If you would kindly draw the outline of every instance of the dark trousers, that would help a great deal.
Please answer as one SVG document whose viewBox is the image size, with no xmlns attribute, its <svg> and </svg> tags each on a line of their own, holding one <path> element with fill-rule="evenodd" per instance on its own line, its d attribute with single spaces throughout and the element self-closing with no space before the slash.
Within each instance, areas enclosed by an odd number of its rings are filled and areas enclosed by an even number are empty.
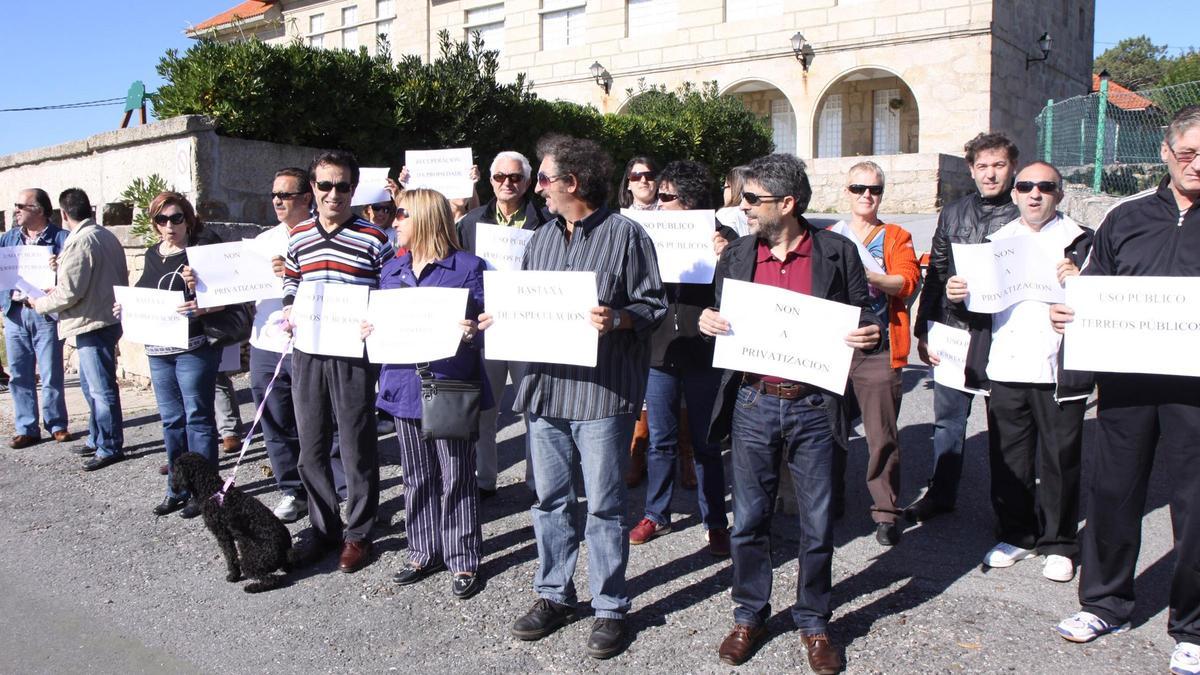
<svg viewBox="0 0 1200 675">
<path fill-rule="evenodd" d="M 1170 507 L 1176 559 L 1169 601 L 1168 633 L 1178 641 L 1200 643 L 1200 444 L 1200 378 L 1139 375 L 1097 374 L 1099 434 L 1089 477 L 1089 497 L 1086 512 L 1087 525 L 1083 533 L 1079 594 L 1082 608 L 1115 625 L 1128 621 L 1133 613 L 1135 568 L 1140 548 L 1142 519 L 1150 475 L 1156 452 L 1162 455 L 1170 481 Z"/>
<path fill-rule="evenodd" d="M 898 443 L 898 417 L 901 400 L 901 386 L 900 369 L 891 367 L 891 355 L 886 348 L 874 354 L 866 354 L 859 350 L 854 351 L 849 376 L 860 409 L 869 453 L 866 471 L 866 484 L 872 498 L 871 515 L 875 522 L 894 523 L 903 510 L 896 506 L 900 489 L 900 449 Z M 845 452 L 835 449 L 835 493 L 840 495 L 844 487 L 846 461 Z"/>
<path fill-rule="evenodd" d="M 378 511 L 379 493 L 379 464 L 375 415 L 375 385 L 374 370 L 365 358 L 350 358 L 308 354 L 294 349 L 293 356 L 294 397 L 300 445 L 298 470 L 309 499 L 309 516 L 313 527 L 319 537 L 330 543 L 367 540 Z M 348 521 L 344 529 L 339 512 L 330 451 L 335 437 L 335 421 L 347 483 Z"/>
<path fill-rule="evenodd" d="M 731 541 L 733 572 L 732 598 L 735 604 L 735 623 L 759 627 L 769 618 L 773 571 L 771 555 L 771 519 L 778 486 L 781 458 L 786 460 L 792 476 L 799 509 L 800 532 L 796 602 L 792 609 L 793 621 L 804 635 L 824 633 L 831 615 L 831 567 L 833 548 L 831 493 L 834 438 L 824 396 L 816 394 L 789 401 L 763 394 L 744 386 L 739 389 L 732 416 L 733 522 Z"/>
<path fill-rule="evenodd" d="M 935 383 L 934 388 L 934 431 L 933 435 L 934 465 L 933 475 L 929 483 L 929 494 L 936 505 L 943 508 L 954 508 L 962 470 L 966 427 L 974 395 Z"/>
<path fill-rule="evenodd" d="M 993 382 L 987 408 L 992 505 L 997 518 L 997 540 L 1025 549 L 1035 549 L 1042 555 L 1058 555 L 1074 558 L 1078 553 L 1078 514 L 1082 433 L 1086 399 L 1056 402 L 1054 385 Z"/>
</svg>

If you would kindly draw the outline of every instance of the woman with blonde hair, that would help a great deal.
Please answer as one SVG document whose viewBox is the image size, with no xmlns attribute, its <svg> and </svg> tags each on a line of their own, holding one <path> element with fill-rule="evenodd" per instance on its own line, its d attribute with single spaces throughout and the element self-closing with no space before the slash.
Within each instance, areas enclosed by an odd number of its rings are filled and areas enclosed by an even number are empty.
<svg viewBox="0 0 1200 675">
<path fill-rule="evenodd" d="M 478 490 L 475 475 L 475 440 L 423 439 L 421 432 L 421 383 L 416 364 L 386 364 L 381 371 L 377 407 L 394 416 L 403 474 L 408 542 L 408 562 L 393 578 L 400 585 L 414 584 L 447 567 L 452 574 L 451 593 L 459 599 L 469 598 L 481 589 L 482 581 L 478 574 L 482 538 L 477 508 Z M 492 404 L 483 367 L 482 340 L 472 319 L 483 311 L 483 260 L 460 249 L 450 205 L 440 193 L 424 189 L 407 190 L 397 199 L 397 245 L 407 252 L 387 263 L 381 273 L 380 289 L 421 287 L 466 288 L 469 292 L 460 341 L 456 355 L 426 364 L 434 379 L 481 381 L 482 408 L 489 408 Z M 363 324 L 364 339 L 373 328 Z"/>
</svg>

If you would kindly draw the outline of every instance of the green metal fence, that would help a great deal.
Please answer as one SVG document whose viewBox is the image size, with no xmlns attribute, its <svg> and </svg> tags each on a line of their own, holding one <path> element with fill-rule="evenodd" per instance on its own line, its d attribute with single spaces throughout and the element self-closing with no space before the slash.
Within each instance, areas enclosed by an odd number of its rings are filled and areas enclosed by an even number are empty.
<svg viewBox="0 0 1200 675">
<path fill-rule="evenodd" d="M 1132 194 L 1157 183 L 1167 171 L 1159 154 L 1165 128 L 1176 111 L 1189 104 L 1200 104 L 1200 81 L 1133 92 L 1102 78 L 1099 92 L 1058 102 L 1050 100 L 1037 118 L 1040 156 L 1060 169 L 1066 182 L 1088 185 L 1093 191 L 1121 195 Z"/>
</svg>

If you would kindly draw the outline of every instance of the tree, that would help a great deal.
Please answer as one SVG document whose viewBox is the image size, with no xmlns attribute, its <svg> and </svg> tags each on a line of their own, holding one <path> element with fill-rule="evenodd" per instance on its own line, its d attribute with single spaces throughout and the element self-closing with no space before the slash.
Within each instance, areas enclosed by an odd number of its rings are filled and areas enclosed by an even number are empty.
<svg viewBox="0 0 1200 675">
<path fill-rule="evenodd" d="M 1200 52 L 1191 51 L 1183 54 L 1170 62 L 1160 83 L 1164 86 L 1200 81 Z"/>
<path fill-rule="evenodd" d="M 1137 37 L 1123 39 L 1115 46 L 1108 49 L 1094 60 L 1094 72 L 1099 73 L 1107 69 L 1113 81 L 1132 89 L 1140 89 L 1158 85 L 1167 71 L 1169 61 L 1166 57 L 1167 47 L 1154 44 L 1149 37 L 1142 35 Z"/>
</svg>

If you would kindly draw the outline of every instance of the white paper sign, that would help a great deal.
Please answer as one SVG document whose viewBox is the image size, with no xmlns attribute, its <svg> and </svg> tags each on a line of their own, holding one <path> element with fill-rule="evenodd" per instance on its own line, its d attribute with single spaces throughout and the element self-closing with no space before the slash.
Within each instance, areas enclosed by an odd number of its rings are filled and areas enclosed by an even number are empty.
<svg viewBox="0 0 1200 675">
<path fill-rule="evenodd" d="M 309 354 L 319 354 L 352 358 L 363 356 L 363 342 L 361 336 L 361 324 L 366 318 L 370 290 L 367 286 L 337 283 L 315 282 L 303 282 L 299 286 L 291 312 L 291 320 L 293 324 L 294 348 Z"/>
<path fill-rule="evenodd" d="M 885 274 L 885 270 L 863 244 L 850 226 L 844 221 L 839 221 L 827 229 L 841 235 L 853 242 L 858 250 L 860 257 L 865 269 L 880 274 Z"/>
<path fill-rule="evenodd" d="M 713 236 L 715 232 L 715 212 L 710 210 L 677 211 L 673 210 L 644 210 L 622 209 L 621 213 L 639 223 L 654 242 L 662 282 L 705 284 L 712 283 L 717 257 L 713 249 Z"/>
<path fill-rule="evenodd" d="M 271 258 L 260 255 L 259 248 L 242 241 L 187 247 L 188 262 L 196 278 L 197 305 L 202 308 L 215 307 L 283 296 L 282 280 L 273 273 Z"/>
<path fill-rule="evenodd" d="M 49 260 L 52 254 L 51 247 L 36 245 L 0 246 L 0 290 L 16 289 L 30 287 L 40 290 L 52 288 L 56 285 L 55 272 L 49 267 Z M 27 286 L 20 286 L 17 281 L 23 281 Z"/>
<path fill-rule="evenodd" d="M 484 271 L 484 285 L 487 310 L 494 318 L 493 324 L 487 331 L 484 349 L 486 358 L 496 360 L 565 364 L 594 367 L 596 363 L 599 334 L 590 321 L 590 311 L 598 305 L 595 272 L 559 271 L 490 271 Z"/>
<path fill-rule="evenodd" d="M 392 196 L 387 190 L 388 167 L 362 167 L 360 169 L 359 182 L 352 197 L 351 206 L 363 206 L 392 201 Z"/>
<path fill-rule="evenodd" d="M 1070 370 L 1200 376 L 1200 292 L 1200 277 L 1136 277 L 1078 276 L 1067 278 L 1066 302 L 1075 312 L 1074 321 L 1068 323 L 1064 337 L 1064 367 Z"/>
<path fill-rule="evenodd" d="M 440 192 L 448 199 L 465 199 L 471 197 L 474 187 L 470 175 L 473 162 L 471 147 L 439 150 L 408 150 L 405 155 L 405 164 L 411 176 L 405 189 L 427 188 Z"/>
<path fill-rule="evenodd" d="M 837 394 L 845 391 L 853 350 L 845 341 L 845 336 L 858 327 L 861 310 L 856 307 L 766 285 L 728 279 L 723 284 L 720 313 L 730 324 L 730 335 L 716 337 L 713 361 L 714 367 L 780 377 L 813 385 Z"/>
<path fill-rule="evenodd" d="M 1062 303 L 1065 296 L 1062 285 L 1058 282 L 1056 267 L 1062 256 L 1053 256 L 1032 236 L 1018 236 L 997 241 L 978 244 L 951 244 L 956 272 L 967 280 L 969 294 L 966 302 L 967 310 L 983 313 L 997 313 L 1023 300 L 1034 300 L 1050 303 Z"/>
<path fill-rule="evenodd" d="M 413 363 L 430 362 L 451 357 L 456 354 L 463 336 L 463 330 L 459 323 L 465 316 L 468 299 L 468 289 L 462 288 L 419 287 L 371 291 L 366 320 L 373 325 L 373 330 L 366 340 L 367 353 L 372 363 Z"/>
<path fill-rule="evenodd" d="M 121 286 L 113 286 L 116 303 L 121 305 L 121 322 L 124 339 L 143 344 L 184 349 L 189 345 L 189 319 L 176 311 L 184 302 L 184 292 Z"/>
<path fill-rule="evenodd" d="M 929 321 L 926 339 L 929 352 L 940 358 L 940 363 L 932 368 L 934 381 L 938 384 L 961 391 L 974 394 L 988 395 L 987 391 L 970 388 L 965 386 L 965 371 L 970 339 L 969 332 L 937 322 Z"/>
<path fill-rule="evenodd" d="M 288 247 L 289 237 L 287 226 L 281 224 L 258 234 L 255 238 L 241 240 L 247 248 L 253 249 L 254 254 L 269 260 L 275 257 L 286 257 Z"/>
<path fill-rule="evenodd" d="M 476 227 L 476 239 L 475 254 L 487 262 L 488 269 L 514 271 L 521 270 L 524 252 L 535 231 L 526 229 L 494 224 L 478 223 Z"/>
</svg>

